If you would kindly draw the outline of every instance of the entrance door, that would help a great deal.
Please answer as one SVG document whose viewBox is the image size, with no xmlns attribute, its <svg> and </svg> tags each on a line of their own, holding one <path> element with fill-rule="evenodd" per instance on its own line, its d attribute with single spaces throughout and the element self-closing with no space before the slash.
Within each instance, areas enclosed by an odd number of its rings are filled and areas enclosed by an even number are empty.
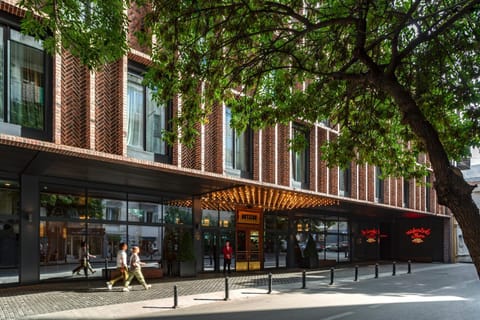
<svg viewBox="0 0 480 320">
<path fill-rule="evenodd" d="M 203 231 L 203 271 L 219 271 L 218 250 L 218 231 L 210 230 L 212 231 Z"/>
<path fill-rule="evenodd" d="M 236 267 L 236 271 L 259 270 L 263 268 L 263 252 L 261 243 L 262 241 L 260 230 L 248 229 L 237 229 L 237 240 Z"/>
</svg>

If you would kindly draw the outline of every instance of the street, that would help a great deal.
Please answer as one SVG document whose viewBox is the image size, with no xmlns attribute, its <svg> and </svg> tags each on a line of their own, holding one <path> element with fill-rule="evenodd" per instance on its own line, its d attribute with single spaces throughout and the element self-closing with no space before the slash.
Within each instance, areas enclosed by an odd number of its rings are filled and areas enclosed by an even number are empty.
<svg viewBox="0 0 480 320">
<path fill-rule="evenodd" d="M 68 312 L 44 315 L 38 318 L 45 319 L 182 319 L 274 320 L 310 319 L 329 320 L 340 319 L 344 320 L 363 319 L 373 320 L 380 319 L 385 320 L 406 319 L 425 320 L 452 319 L 470 320 L 477 319 L 480 312 L 480 282 L 472 264 L 433 264 L 420 270 L 415 270 L 410 274 L 405 273 L 394 275 L 384 273 L 377 279 L 370 277 L 360 278 L 357 283 L 350 278 L 338 278 L 333 285 L 326 285 L 324 276 L 321 280 L 311 276 L 308 280 L 306 289 L 299 288 L 298 284 L 285 284 L 274 287 L 270 295 L 265 289 L 251 288 L 232 290 L 229 301 L 223 301 L 224 292 L 217 292 L 181 298 L 177 309 L 172 308 L 171 300 L 157 300 L 141 301 L 137 303 L 95 308 L 87 310 L 72 310 Z"/>
<path fill-rule="evenodd" d="M 480 282 L 477 277 L 473 265 L 469 264 L 464 264 L 451 268 L 425 271 L 412 274 L 357 282 L 345 281 L 328 288 L 313 285 L 305 290 L 291 290 L 285 289 L 270 295 L 264 294 L 228 302 L 219 302 L 160 313 L 155 317 L 148 317 L 142 319 L 223 319 L 236 320 L 257 319 L 268 320 L 317 319 L 327 320 L 340 319 L 366 319 L 370 320 L 383 319 L 414 319 L 418 320 L 427 319 L 456 319 L 469 320 L 478 319 L 480 312 Z"/>
</svg>

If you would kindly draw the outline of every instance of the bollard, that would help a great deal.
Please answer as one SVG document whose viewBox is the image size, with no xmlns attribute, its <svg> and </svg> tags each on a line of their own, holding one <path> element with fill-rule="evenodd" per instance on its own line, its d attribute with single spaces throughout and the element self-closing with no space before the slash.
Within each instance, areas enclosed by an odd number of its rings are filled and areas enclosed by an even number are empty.
<svg viewBox="0 0 480 320">
<path fill-rule="evenodd" d="M 269 273 L 268 276 L 268 293 L 269 295 L 272 291 L 272 273 Z"/>
<path fill-rule="evenodd" d="M 105 280 L 109 280 L 108 273 L 108 258 L 105 258 Z"/>
<path fill-rule="evenodd" d="M 378 278 L 378 263 L 376 263 L 375 266 L 375 278 Z"/>
<path fill-rule="evenodd" d="M 229 281 L 228 277 L 225 277 L 225 296 L 224 301 L 230 300 L 229 299 Z"/>
<path fill-rule="evenodd" d="M 333 285 L 334 281 L 334 270 L 333 266 L 330 270 L 330 285 Z"/>
<path fill-rule="evenodd" d="M 304 269 L 302 272 L 302 289 L 305 289 L 306 287 L 306 272 Z"/>
<path fill-rule="evenodd" d="M 356 264 L 355 269 L 354 281 L 358 281 L 358 270 L 359 266 L 357 265 Z"/>
<path fill-rule="evenodd" d="M 408 260 L 408 269 L 407 273 L 410 274 L 411 272 L 411 260 Z"/>
<path fill-rule="evenodd" d="M 395 276 L 396 274 L 396 263 L 397 262 L 393 261 L 392 268 L 392 276 Z"/>
<path fill-rule="evenodd" d="M 177 308 L 178 304 L 178 296 L 177 287 L 178 286 L 174 285 L 174 303 L 173 307 L 174 309 Z"/>
</svg>

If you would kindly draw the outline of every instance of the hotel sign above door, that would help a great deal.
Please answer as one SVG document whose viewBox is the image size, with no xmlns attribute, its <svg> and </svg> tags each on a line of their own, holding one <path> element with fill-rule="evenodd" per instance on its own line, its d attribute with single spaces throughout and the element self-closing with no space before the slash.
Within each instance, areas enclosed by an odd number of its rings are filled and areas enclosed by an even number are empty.
<svg viewBox="0 0 480 320">
<path fill-rule="evenodd" d="M 260 212 L 250 211 L 245 211 L 239 210 L 237 213 L 237 223 L 244 224 L 246 224 L 259 225 L 261 220 L 260 217 Z"/>
</svg>

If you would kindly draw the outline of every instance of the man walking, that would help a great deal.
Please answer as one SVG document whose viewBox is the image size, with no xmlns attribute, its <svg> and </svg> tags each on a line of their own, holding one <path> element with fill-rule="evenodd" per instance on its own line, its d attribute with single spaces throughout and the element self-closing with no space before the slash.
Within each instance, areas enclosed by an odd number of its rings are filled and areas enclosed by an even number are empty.
<svg viewBox="0 0 480 320">
<path fill-rule="evenodd" d="M 124 283 L 124 284 L 128 277 L 128 272 L 127 251 L 128 246 L 126 243 L 122 242 L 119 246 L 119 250 L 117 254 L 116 262 L 117 270 L 121 271 L 120 272 L 120 275 L 115 278 L 111 280 L 106 282 L 107 287 L 110 291 L 111 290 L 113 286 L 117 281 L 122 279 Z"/>
</svg>

